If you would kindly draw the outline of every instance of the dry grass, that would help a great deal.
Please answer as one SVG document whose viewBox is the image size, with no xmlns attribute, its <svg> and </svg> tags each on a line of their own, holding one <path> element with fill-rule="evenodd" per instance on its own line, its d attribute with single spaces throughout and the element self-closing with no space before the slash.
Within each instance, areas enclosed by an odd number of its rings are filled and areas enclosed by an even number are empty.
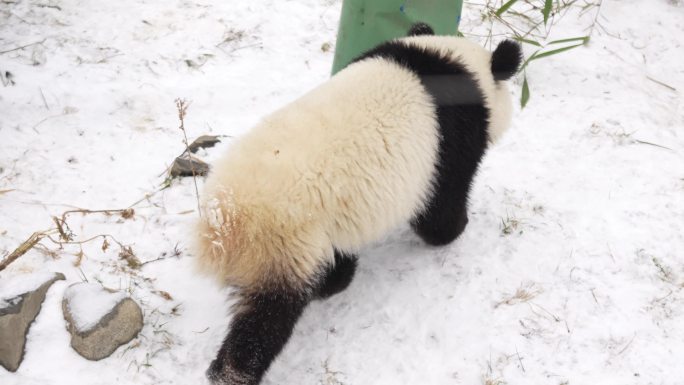
<svg viewBox="0 0 684 385">
<path fill-rule="evenodd" d="M 513 305 L 521 303 L 526 303 L 533 299 L 539 295 L 543 292 L 540 288 L 536 288 L 534 283 L 523 286 L 519 287 L 514 294 L 509 296 L 496 304 L 494 307 L 497 308 L 502 305 Z"/>
<path fill-rule="evenodd" d="M 661 280 L 669 283 L 673 283 L 674 279 L 673 274 L 671 269 L 663 264 L 657 257 L 653 256 L 651 259 L 656 268 L 658 269 L 659 277 Z"/>
<path fill-rule="evenodd" d="M 153 293 L 158 295 L 164 299 L 168 301 L 172 301 L 173 299 L 173 297 L 168 292 L 161 290 L 154 290 Z"/>
<path fill-rule="evenodd" d="M 123 246 L 119 254 L 119 259 L 124 260 L 129 268 L 134 269 L 138 269 L 143 265 L 135 254 L 131 246 Z"/>
<path fill-rule="evenodd" d="M 504 385 L 507 383 L 506 382 L 499 378 L 493 378 L 488 375 L 484 375 L 482 381 L 483 385 Z"/>
<path fill-rule="evenodd" d="M 231 28 L 224 32 L 222 41 L 215 46 L 219 47 L 226 44 L 231 43 L 239 42 L 246 37 L 246 31 L 242 30 L 238 30 Z"/>
<path fill-rule="evenodd" d="M 77 258 L 73 265 L 79 267 L 84 256 L 82 245 L 101 239 L 103 241 L 101 248 L 104 253 L 110 246 L 109 239 L 120 247 L 120 258 L 124 259 L 132 269 L 141 266 L 139 261 L 135 262 L 133 258 L 135 256 L 130 246 L 125 245 L 110 234 L 99 234 L 83 240 L 75 240 L 75 235 L 69 226 L 67 220 L 68 216 L 76 213 L 80 213 L 84 215 L 95 214 L 103 214 L 107 216 L 119 214 L 123 220 L 132 219 L 135 214 L 135 210 L 131 207 L 121 209 L 94 210 L 82 209 L 68 210 L 62 213 L 59 217 L 55 216 L 52 217 L 55 227 L 47 230 L 34 232 L 26 241 L 22 242 L 19 246 L 0 262 L 0 272 L 8 266 L 33 248 L 54 259 L 57 259 L 59 252 L 69 245 L 79 245 L 79 250 L 75 255 Z M 39 243 L 44 240 L 48 240 L 59 248 L 54 250 L 41 243 Z M 52 235 L 57 235 L 57 239 L 53 238 Z"/>
<path fill-rule="evenodd" d="M 324 371 L 325 378 L 319 382 L 322 385 L 344 385 L 344 383 L 337 377 L 344 374 L 341 372 L 331 370 L 329 364 L 329 359 L 327 359 L 323 362 L 322 366 L 325 372 Z"/>
<path fill-rule="evenodd" d="M 501 230 L 503 235 L 509 235 L 517 232 L 520 234 L 524 233 L 521 227 L 522 222 L 514 216 L 511 216 L 507 214 L 506 218 L 501 218 Z"/>
<path fill-rule="evenodd" d="M 673 285 L 678 288 L 684 287 L 684 282 L 678 283 L 678 278 L 676 274 L 674 269 L 666 264 L 659 258 L 648 253 L 645 249 L 640 249 L 635 252 L 639 258 L 650 261 L 656 269 L 658 279 L 668 284 Z"/>
<path fill-rule="evenodd" d="M 594 136 L 598 136 L 602 135 L 611 139 L 616 146 L 624 146 L 638 144 L 651 146 L 671 151 L 676 151 L 673 149 L 663 145 L 634 138 L 634 135 L 637 131 L 628 132 L 622 127 L 612 130 L 606 130 L 604 126 L 596 122 L 594 122 L 589 130 L 589 133 Z M 619 122 L 608 121 L 608 123 L 619 126 Z"/>
</svg>

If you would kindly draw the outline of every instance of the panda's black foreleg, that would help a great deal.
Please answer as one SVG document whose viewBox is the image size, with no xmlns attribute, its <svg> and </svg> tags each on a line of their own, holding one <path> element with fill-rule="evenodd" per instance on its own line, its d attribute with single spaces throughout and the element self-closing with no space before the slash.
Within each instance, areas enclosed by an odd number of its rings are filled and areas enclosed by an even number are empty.
<svg viewBox="0 0 684 385">
<path fill-rule="evenodd" d="M 315 294 L 321 299 L 325 299 L 346 289 L 353 279 L 357 265 L 357 256 L 353 254 L 345 253 L 335 250 L 334 259 L 334 263 L 327 266 L 324 272 Z"/>
<path fill-rule="evenodd" d="M 278 289 L 269 291 L 262 291 L 254 293 L 244 293 L 235 308 L 237 312 L 231 322 L 229 331 L 222 345 L 216 358 L 211 364 L 206 373 L 213 385 L 257 385 L 272 362 L 280 352 L 291 336 L 294 327 L 304 309 L 311 299 L 311 291 L 302 292 Z"/>
<path fill-rule="evenodd" d="M 465 191 L 454 186 L 449 187 L 441 185 L 437 192 L 424 211 L 411 221 L 411 225 L 414 230 L 427 244 L 435 246 L 440 246 L 448 244 L 455 240 L 464 230 L 468 222 L 467 209 L 467 187 Z"/>
</svg>

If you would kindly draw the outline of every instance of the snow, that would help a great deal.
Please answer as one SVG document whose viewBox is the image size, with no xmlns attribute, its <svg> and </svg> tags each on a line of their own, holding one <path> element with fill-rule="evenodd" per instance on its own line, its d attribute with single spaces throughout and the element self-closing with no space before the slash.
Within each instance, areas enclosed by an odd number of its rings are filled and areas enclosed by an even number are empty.
<svg viewBox="0 0 684 385">
<path fill-rule="evenodd" d="M 23 294 L 34 291 L 42 285 L 55 277 L 55 274 L 48 271 L 43 271 L 33 274 L 17 274 L 0 281 L 0 308 L 4 308 L 8 305 L 16 303 L 16 299 Z"/>
<path fill-rule="evenodd" d="M 467 230 L 447 248 L 427 248 L 405 227 L 362 251 L 359 271 L 348 290 L 326 301 L 316 301 L 306 310 L 286 348 L 265 377 L 263 384 L 606 384 L 683 384 L 684 324 L 684 68 L 684 4 L 675 0 L 605 0 L 590 45 L 536 61 L 526 69 L 532 95 L 527 108 L 515 114 L 513 126 L 485 158 L 472 190 Z M 111 2 L 13 0 L 0 2 L 0 52 L 32 43 L 26 48 L 0 54 L 0 71 L 16 83 L 0 88 L 0 256 L 9 253 L 34 232 L 55 227 L 52 217 L 74 209 L 123 209 L 138 201 L 134 216 L 70 213 L 66 220 L 76 242 L 108 233 L 106 248 L 101 237 L 85 243 L 58 245 L 48 238 L 0 273 L 0 283 L 26 272 L 63 271 L 68 281 L 55 283 L 29 333 L 24 362 L 15 374 L 0 369 L 1 384 L 171 384 L 204 383 L 203 373 L 215 355 L 229 321 L 229 291 L 194 273 L 188 230 L 197 212 L 192 179 L 184 179 L 159 192 L 166 167 L 184 150 L 173 99 L 184 98 L 191 102 L 185 124 L 190 140 L 204 134 L 241 135 L 265 115 L 328 79 L 333 53 L 320 48 L 334 42 L 341 0 L 276 1 L 160 0 Z M 67 286 L 85 279 L 129 294 L 144 309 L 145 325 L 139 337 L 103 361 L 89 362 L 70 349 L 60 305 Z M 462 30 L 480 35 L 488 28 L 472 2 L 465 8 Z M 568 18 L 556 27 L 560 36 L 577 36 L 587 26 L 585 18 Z M 230 147 L 230 137 L 197 155 L 209 162 Z M 135 269 L 119 257 L 121 248 L 116 241 L 130 248 L 143 265 Z M 522 79 L 518 78 L 511 90 L 519 98 Z"/>
<path fill-rule="evenodd" d="M 107 290 L 99 284 L 95 283 L 83 283 L 81 284 L 75 284 L 67 288 L 64 293 L 64 298 L 67 302 L 68 309 L 76 329 L 81 332 L 85 332 L 90 330 L 99 323 L 102 318 L 108 314 L 122 301 L 127 298 L 126 294 L 120 291 L 116 292 L 111 292 Z"/>
</svg>

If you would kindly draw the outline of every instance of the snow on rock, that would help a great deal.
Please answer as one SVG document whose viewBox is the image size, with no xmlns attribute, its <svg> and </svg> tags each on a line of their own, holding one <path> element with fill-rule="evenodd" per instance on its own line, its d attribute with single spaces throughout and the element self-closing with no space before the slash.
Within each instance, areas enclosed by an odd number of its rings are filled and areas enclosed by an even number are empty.
<svg viewBox="0 0 684 385">
<path fill-rule="evenodd" d="M 107 290 L 98 284 L 90 283 L 73 284 L 64 292 L 64 300 L 68 307 L 69 312 L 72 316 L 71 320 L 76 330 L 80 332 L 86 332 L 91 330 L 105 316 L 111 313 L 114 308 L 127 297 L 124 292 L 112 292 Z"/>
<path fill-rule="evenodd" d="M 143 324 L 142 311 L 136 302 L 127 297 L 125 293 L 107 290 L 98 284 L 84 283 L 71 285 L 65 292 L 62 304 L 64 316 L 67 323 L 67 328 L 72 335 L 71 346 L 84 357 L 91 360 L 97 360 L 108 357 L 120 346 L 132 340 L 142 328 Z"/>
<path fill-rule="evenodd" d="M 55 281 L 66 279 L 62 273 L 41 273 L 17 275 L 0 282 L 0 365 L 11 371 L 17 370 L 23 359 L 26 336 L 30 326 L 40 310 L 48 289 Z"/>
<path fill-rule="evenodd" d="M 51 272 L 43 271 L 29 274 L 22 274 L 6 278 L 0 279 L 0 309 L 6 307 L 17 300 L 21 295 L 29 292 L 33 292 L 47 282 L 61 275 Z"/>
</svg>

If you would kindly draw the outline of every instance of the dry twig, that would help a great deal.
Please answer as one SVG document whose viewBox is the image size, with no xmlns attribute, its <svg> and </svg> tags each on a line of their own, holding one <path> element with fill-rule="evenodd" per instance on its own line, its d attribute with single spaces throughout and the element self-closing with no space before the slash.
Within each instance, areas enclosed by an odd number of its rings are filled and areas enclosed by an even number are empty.
<svg viewBox="0 0 684 385">
<path fill-rule="evenodd" d="M 41 44 L 44 42 L 45 42 L 46 38 L 43 39 L 43 40 L 31 43 L 11 49 L 3 51 L 0 51 L 0 55 L 11 52 L 23 49 L 34 45 Z"/>
<path fill-rule="evenodd" d="M 178 117 L 180 121 L 179 129 L 183 132 L 184 139 L 184 143 L 186 147 L 186 153 L 190 154 L 189 144 L 186 131 L 184 125 L 184 119 L 186 115 L 187 109 L 190 105 L 183 99 L 179 99 L 181 98 L 175 100 L 176 105 L 178 113 Z M 201 218 L 201 211 L 199 198 L 199 194 L 197 185 L 196 174 L 194 167 L 191 167 L 197 202 L 198 213 Z"/>
<path fill-rule="evenodd" d="M 23 255 L 32 248 L 45 237 L 49 234 L 50 231 L 44 231 L 42 232 L 35 232 L 25 241 L 4 259 L 0 264 L 0 271 L 4 270 L 7 266 Z"/>
</svg>

